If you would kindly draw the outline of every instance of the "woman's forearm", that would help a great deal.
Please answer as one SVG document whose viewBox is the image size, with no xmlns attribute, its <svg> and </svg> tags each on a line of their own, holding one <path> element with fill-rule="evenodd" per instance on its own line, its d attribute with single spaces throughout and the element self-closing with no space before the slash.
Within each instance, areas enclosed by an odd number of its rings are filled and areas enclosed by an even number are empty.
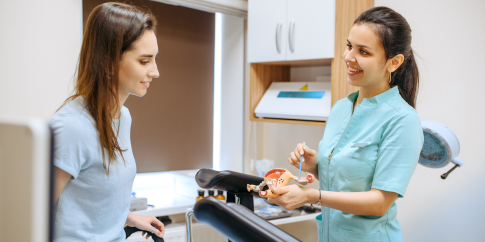
<svg viewBox="0 0 485 242">
<path fill-rule="evenodd" d="M 328 207 L 352 214 L 368 216 L 381 216 L 385 214 L 389 208 L 397 198 L 398 194 L 375 189 L 371 189 L 371 191 L 365 192 L 341 192 L 323 191 L 319 191 L 321 194 L 321 199 L 320 201 L 322 206 Z M 314 204 L 318 202 L 319 197 L 318 190 L 310 189 L 308 190 L 309 202 Z"/>
<path fill-rule="evenodd" d="M 126 226 L 130 223 L 131 220 L 132 222 L 132 216 L 134 215 L 130 210 L 128 213 L 127 219 L 125 223 L 125 227 Z"/>
<path fill-rule="evenodd" d="M 61 169 L 57 167 L 55 167 L 54 174 L 54 190 L 53 194 L 54 196 L 53 201 L 55 204 L 58 200 L 63 190 L 71 178 L 72 176 L 68 173 Z"/>
</svg>

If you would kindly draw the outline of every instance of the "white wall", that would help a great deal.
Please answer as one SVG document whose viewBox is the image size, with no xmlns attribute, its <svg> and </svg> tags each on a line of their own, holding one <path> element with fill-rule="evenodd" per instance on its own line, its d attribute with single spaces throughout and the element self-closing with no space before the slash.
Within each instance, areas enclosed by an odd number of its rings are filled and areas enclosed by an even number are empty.
<svg viewBox="0 0 485 242">
<path fill-rule="evenodd" d="M 402 14 L 411 26 L 413 38 L 412 47 L 422 57 L 417 60 L 422 79 L 418 97 L 417 110 L 422 120 L 434 120 L 444 123 L 454 131 L 460 140 L 461 149 L 459 157 L 466 162 L 464 166 L 456 170 L 445 180 L 439 179 L 439 175 L 450 169 L 451 165 L 441 169 L 429 169 L 419 165 L 411 181 L 405 197 L 398 201 L 398 218 L 403 230 L 404 241 L 483 241 L 485 233 L 483 218 L 485 214 L 485 178 L 482 174 L 485 170 L 485 158 L 483 144 L 485 117 L 482 94 L 485 89 L 485 78 L 480 73 L 485 65 L 485 34 L 483 26 L 485 22 L 485 1 L 470 0 L 458 1 L 428 1 L 410 0 L 406 1 L 390 0 L 375 0 L 375 6 L 387 6 Z"/>
<path fill-rule="evenodd" d="M 231 170 L 239 172 L 243 172 L 243 164 L 244 108 L 244 19 L 239 17 L 223 14 L 222 17 L 222 39 L 222 47 L 221 94 L 221 131 L 220 170 Z"/>
<path fill-rule="evenodd" d="M 81 12 L 82 0 L 52 0 L 48 1 L 28 0 L 20 1 L 0 1 L 0 115 L 35 116 L 48 120 L 67 97 L 70 93 L 69 85 L 73 77 L 81 44 L 81 34 L 82 19 Z"/>
</svg>

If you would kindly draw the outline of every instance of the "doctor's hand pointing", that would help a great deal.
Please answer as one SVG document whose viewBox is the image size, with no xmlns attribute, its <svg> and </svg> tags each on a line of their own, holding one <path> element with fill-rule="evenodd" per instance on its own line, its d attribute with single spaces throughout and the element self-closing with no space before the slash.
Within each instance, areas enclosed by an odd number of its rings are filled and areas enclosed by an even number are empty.
<svg viewBox="0 0 485 242">
<path fill-rule="evenodd" d="M 292 165 L 299 169 L 300 167 L 300 158 L 303 154 L 303 158 L 302 171 L 313 173 L 318 180 L 317 163 L 318 165 L 317 153 L 315 150 L 311 149 L 307 146 L 300 143 L 298 143 L 295 149 L 295 150 L 290 153 L 290 157 L 288 158 L 288 162 Z"/>
</svg>

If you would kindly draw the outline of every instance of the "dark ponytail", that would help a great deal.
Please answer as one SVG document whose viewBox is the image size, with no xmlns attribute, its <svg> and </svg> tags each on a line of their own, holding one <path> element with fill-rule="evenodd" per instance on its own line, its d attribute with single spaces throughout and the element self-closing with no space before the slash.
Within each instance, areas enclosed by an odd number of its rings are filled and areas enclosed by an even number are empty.
<svg viewBox="0 0 485 242">
<path fill-rule="evenodd" d="M 403 16 L 391 9 L 386 7 L 376 7 L 363 12 L 354 22 L 354 24 L 365 24 L 374 27 L 384 47 L 386 60 L 388 60 L 399 54 L 404 55 L 404 62 L 398 69 L 391 74 L 391 81 L 390 86 L 393 87 L 397 85 L 401 96 L 408 104 L 414 108 L 416 107 L 416 101 L 419 83 L 419 73 L 418 69 L 411 46 L 411 30 L 409 24 Z"/>
</svg>

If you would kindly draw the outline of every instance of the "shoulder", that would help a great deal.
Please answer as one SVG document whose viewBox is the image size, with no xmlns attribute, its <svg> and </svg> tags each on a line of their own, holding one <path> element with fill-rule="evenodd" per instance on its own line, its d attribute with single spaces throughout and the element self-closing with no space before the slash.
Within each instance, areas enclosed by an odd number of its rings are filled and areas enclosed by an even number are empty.
<svg viewBox="0 0 485 242">
<path fill-rule="evenodd" d="M 121 109 L 121 119 L 124 120 L 128 121 L 128 122 L 130 125 L 132 121 L 131 114 L 128 108 L 124 106 Z"/>
<path fill-rule="evenodd" d="M 349 103 L 349 99 L 346 97 L 342 99 L 341 99 L 334 103 L 336 104 L 332 105 L 335 107 L 338 106 L 345 105 Z"/>
<path fill-rule="evenodd" d="M 351 114 L 351 105 L 348 99 L 345 98 L 336 102 L 331 108 L 330 114 L 327 121 L 325 129 L 325 135 L 329 134 L 331 137 L 334 131 L 335 132 L 342 123 L 343 120 Z"/>
<path fill-rule="evenodd" d="M 121 115 L 126 117 L 130 117 L 131 119 L 131 114 L 128 108 L 124 106 L 122 106 L 121 111 Z"/>
<path fill-rule="evenodd" d="M 71 101 L 65 105 L 53 116 L 49 122 L 55 133 L 63 132 L 64 133 L 66 132 L 75 135 L 80 135 L 84 136 L 87 135 L 92 134 L 96 135 L 96 130 L 91 116 L 85 108 L 75 99 Z"/>
<path fill-rule="evenodd" d="M 343 119 L 352 113 L 352 103 L 346 98 L 342 98 L 344 99 L 339 100 L 336 102 L 334 104 L 331 108 L 331 110 L 329 118 L 329 123 L 330 121 L 330 119 L 335 120 L 339 120 Z"/>
<path fill-rule="evenodd" d="M 64 133 L 69 134 L 74 136 L 71 137 L 82 137 L 88 135 L 96 135 L 95 127 L 91 124 L 89 120 L 81 114 L 70 113 L 68 114 L 63 114 L 55 115 L 49 122 L 49 123 L 53 130 L 56 135 L 60 133 Z"/>
<path fill-rule="evenodd" d="M 400 120 L 411 122 L 418 123 L 420 124 L 420 119 L 418 114 L 416 110 L 412 107 L 399 95 L 395 95 L 394 97 L 388 100 L 385 104 L 392 110 L 393 114 L 393 118 L 391 118 L 395 121 Z"/>
<path fill-rule="evenodd" d="M 399 136 L 403 141 L 411 139 L 414 143 L 414 138 L 422 140 L 423 133 L 419 116 L 415 109 L 412 107 L 398 95 L 398 96 L 387 101 L 384 105 L 388 105 L 387 111 L 392 115 L 389 117 L 387 126 L 384 132 L 384 136 L 394 134 Z"/>
<path fill-rule="evenodd" d="M 350 102 L 347 98 L 343 98 L 334 103 L 334 104 L 331 109 L 331 116 L 333 113 L 334 117 L 336 113 L 340 113 L 348 111 L 348 109 Z"/>
</svg>

